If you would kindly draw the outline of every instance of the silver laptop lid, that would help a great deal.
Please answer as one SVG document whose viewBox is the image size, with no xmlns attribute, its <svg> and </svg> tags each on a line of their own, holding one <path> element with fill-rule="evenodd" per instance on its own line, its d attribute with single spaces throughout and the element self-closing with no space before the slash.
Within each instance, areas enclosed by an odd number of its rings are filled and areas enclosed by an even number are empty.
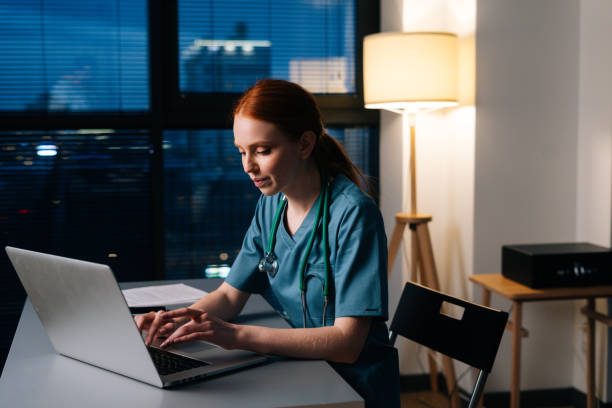
<svg viewBox="0 0 612 408">
<path fill-rule="evenodd" d="M 59 353 L 127 376 L 160 387 L 162 382 L 155 368 L 111 270 L 108 266 L 10 247 L 6 247 L 6 251 L 45 329 L 54 348 Z"/>
</svg>

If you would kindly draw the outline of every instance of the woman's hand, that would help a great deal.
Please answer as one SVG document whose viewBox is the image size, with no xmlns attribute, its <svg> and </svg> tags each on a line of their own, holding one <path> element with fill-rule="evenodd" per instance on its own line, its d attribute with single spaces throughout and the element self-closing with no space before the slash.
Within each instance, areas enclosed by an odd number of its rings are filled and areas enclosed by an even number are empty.
<svg viewBox="0 0 612 408">
<path fill-rule="evenodd" d="M 144 314 L 135 316 L 134 318 L 140 332 L 147 330 L 148 334 L 144 343 L 148 346 L 156 339 L 162 337 L 166 337 L 175 331 L 177 327 L 177 325 L 174 319 L 164 316 L 164 311 L 161 310 L 156 312 L 151 312 Z"/>
<path fill-rule="evenodd" d="M 174 333 L 182 324 L 192 322 L 203 313 L 201 310 L 210 310 L 215 316 L 219 315 L 226 319 L 231 319 L 238 314 L 248 299 L 250 294 L 234 288 L 224 281 L 221 286 L 203 297 L 198 301 L 188 308 L 179 309 L 169 312 L 157 311 L 135 316 L 135 320 L 139 330 L 148 332 L 145 342 L 148 346 L 155 340 L 161 337 L 167 337 Z M 230 326 L 235 327 L 235 325 L 230 325 L 222 320 L 215 317 L 215 321 Z M 188 327 L 189 330 L 195 330 L 194 324 Z M 177 342 L 189 341 L 184 339 L 177 340 Z M 201 324 L 207 319 L 201 318 Z M 219 345 L 223 339 L 219 338 Z M 225 342 L 229 346 L 231 347 L 231 343 Z M 190 331 L 187 333 L 191 334 L 194 332 Z M 185 333 L 187 329 L 181 332 Z"/>
<path fill-rule="evenodd" d="M 215 344 L 227 349 L 235 348 L 237 332 L 238 326 L 224 321 L 201 310 L 190 308 L 183 308 L 164 313 L 159 319 L 165 319 L 188 318 L 192 320 L 177 329 L 159 346 L 163 348 L 173 344 L 181 343 L 196 340 L 204 340 Z"/>
</svg>

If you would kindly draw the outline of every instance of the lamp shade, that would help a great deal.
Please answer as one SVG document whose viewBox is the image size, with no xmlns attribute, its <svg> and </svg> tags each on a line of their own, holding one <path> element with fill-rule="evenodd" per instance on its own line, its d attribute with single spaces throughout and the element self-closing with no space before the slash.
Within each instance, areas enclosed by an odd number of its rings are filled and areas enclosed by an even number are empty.
<svg viewBox="0 0 612 408">
<path fill-rule="evenodd" d="M 379 109 L 386 109 L 394 111 L 416 111 L 420 109 L 433 109 L 458 105 L 458 40 L 456 34 L 444 33 L 404 32 L 402 33 L 379 33 L 366 36 L 363 43 L 363 60 L 364 100 L 366 108 Z"/>
</svg>

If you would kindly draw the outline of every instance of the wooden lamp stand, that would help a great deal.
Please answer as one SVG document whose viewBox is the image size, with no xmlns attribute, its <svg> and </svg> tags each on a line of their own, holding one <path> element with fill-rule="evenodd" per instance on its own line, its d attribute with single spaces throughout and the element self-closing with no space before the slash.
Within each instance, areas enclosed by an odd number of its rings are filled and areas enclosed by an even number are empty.
<svg viewBox="0 0 612 408">
<path fill-rule="evenodd" d="M 389 246 L 388 253 L 388 278 L 389 278 L 407 225 L 409 226 L 411 234 L 410 240 L 411 246 L 410 281 L 419 282 L 426 286 L 436 290 L 440 289 L 428 225 L 432 218 L 431 214 L 421 214 L 417 213 L 416 196 L 416 177 L 415 114 L 409 114 L 410 132 L 410 151 L 411 213 L 399 213 L 395 214 L 396 221 Z M 447 387 L 450 396 L 452 408 L 456 408 L 460 406 L 453 362 L 450 357 L 442 356 Z M 437 371 L 434 351 L 429 351 L 428 356 L 431 388 L 433 392 L 438 392 Z"/>
</svg>

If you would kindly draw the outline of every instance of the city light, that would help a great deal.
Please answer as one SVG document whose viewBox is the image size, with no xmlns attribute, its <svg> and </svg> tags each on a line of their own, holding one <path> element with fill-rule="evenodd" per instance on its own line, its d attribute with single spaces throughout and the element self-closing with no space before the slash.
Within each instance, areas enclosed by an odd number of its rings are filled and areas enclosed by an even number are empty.
<svg viewBox="0 0 612 408">
<path fill-rule="evenodd" d="M 223 264 L 221 265 L 208 265 L 205 267 L 205 271 L 204 273 L 206 278 L 226 278 L 228 275 L 231 269 L 229 265 Z"/>
<path fill-rule="evenodd" d="M 36 151 L 37 149 L 37 155 L 40 156 L 56 156 L 57 154 L 57 146 L 55 145 L 38 145 Z"/>
</svg>

